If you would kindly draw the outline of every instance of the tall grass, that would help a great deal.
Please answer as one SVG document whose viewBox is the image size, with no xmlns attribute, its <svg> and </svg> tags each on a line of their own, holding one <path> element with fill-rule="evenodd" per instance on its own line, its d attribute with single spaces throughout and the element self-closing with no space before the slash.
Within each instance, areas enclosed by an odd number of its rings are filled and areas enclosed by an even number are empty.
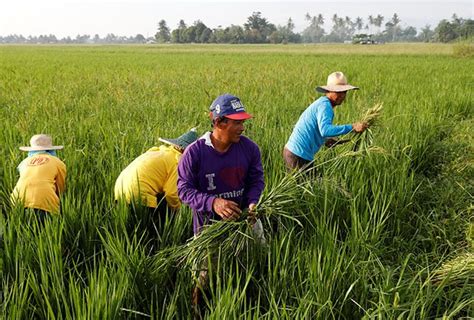
<svg viewBox="0 0 474 320">
<path fill-rule="evenodd" d="M 158 137 L 174 137 L 196 125 L 201 133 L 210 128 L 206 107 L 218 95 L 227 91 L 239 96 L 254 118 L 247 123 L 246 134 L 260 145 L 267 186 L 257 210 L 263 221 L 268 245 L 254 255 L 243 249 L 233 256 L 224 246 L 216 246 L 220 257 L 211 274 L 205 317 L 211 319 L 234 318 L 256 319 L 451 318 L 472 316 L 474 308 L 472 296 L 472 267 L 449 268 L 459 253 L 472 254 L 472 232 L 466 232 L 472 217 L 473 174 L 472 59 L 452 57 L 450 46 L 380 46 L 368 48 L 343 46 L 195 46 L 57 46 L 0 46 L 0 116 L 4 123 L 0 132 L 0 226 L 1 318 L 105 319 L 132 318 L 186 319 L 191 317 L 190 299 L 193 285 L 190 267 L 169 256 L 186 257 L 187 240 L 192 238 L 191 210 L 184 206 L 164 227 L 153 243 L 129 223 L 135 219 L 124 205 L 114 203 L 112 191 L 116 177 L 128 163 L 158 141 Z M 327 74 L 340 69 L 362 90 L 349 93 L 344 104 L 336 108 L 336 123 L 351 123 L 377 102 L 383 102 L 384 110 L 378 126 L 373 128 L 370 144 L 380 148 L 354 154 L 350 144 L 322 150 L 317 153 L 313 178 L 296 177 L 286 173 L 280 153 L 300 113 L 318 96 L 313 87 L 325 82 Z M 27 143 L 31 135 L 42 132 L 51 134 L 56 142 L 67 147 L 58 153 L 68 167 L 67 190 L 61 200 L 62 214 L 41 226 L 25 211 L 10 206 L 8 199 L 18 177 L 15 168 L 24 156 L 17 148 Z M 246 222 L 211 227 L 223 231 L 221 242 L 235 249 L 231 240 L 246 240 L 236 233 Z M 453 276 L 462 273 L 465 282 Z"/>
</svg>

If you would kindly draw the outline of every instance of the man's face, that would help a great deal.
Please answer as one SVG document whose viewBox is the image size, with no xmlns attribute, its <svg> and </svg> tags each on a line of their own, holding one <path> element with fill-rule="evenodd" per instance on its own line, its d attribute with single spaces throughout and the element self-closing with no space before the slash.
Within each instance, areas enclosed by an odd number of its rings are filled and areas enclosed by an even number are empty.
<svg viewBox="0 0 474 320">
<path fill-rule="evenodd" d="M 346 91 L 342 92 L 329 92 L 326 94 L 327 96 L 331 101 L 334 107 L 335 106 L 342 104 L 345 99 L 346 95 Z"/>
<path fill-rule="evenodd" d="M 227 117 L 226 121 L 220 122 L 218 126 L 218 128 L 221 132 L 223 137 L 225 137 L 227 141 L 234 143 L 238 143 L 240 141 L 240 137 L 241 135 L 244 131 L 245 130 L 244 125 L 245 120 L 236 120 L 228 119 Z"/>
</svg>

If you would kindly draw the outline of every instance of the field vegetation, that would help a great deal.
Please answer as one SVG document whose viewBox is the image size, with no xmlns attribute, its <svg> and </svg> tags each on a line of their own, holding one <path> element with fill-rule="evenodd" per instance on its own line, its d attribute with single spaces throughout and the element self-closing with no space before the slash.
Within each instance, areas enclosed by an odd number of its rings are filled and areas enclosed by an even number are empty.
<svg viewBox="0 0 474 320">
<path fill-rule="evenodd" d="M 113 185 L 120 171 L 137 156 L 158 142 L 158 137 L 175 137 L 195 126 L 201 133 L 210 129 L 208 106 L 217 95 L 227 92 L 238 95 L 254 118 L 247 123 L 246 134 L 260 145 L 265 173 L 266 187 L 258 209 L 265 223 L 267 246 L 237 236 L 246 234 L 245 223 L 215 228 L 216 240 L 228 238 L 217 233 L 225 229 L 235 241 L 217 249 L 218 262 L 211 275 L 211 287 L 206 318 L 211 319 L 422 319 L 470 317 L 474 315 L 473 226 L 474 167 L 473 79 L 474 61 L 471 55 L 455 55 L 451 45 L 394 44 L 368 47 L 340 45 L 244 46 L 169 45 L 151 46 L 0 46 L 0 151 L 0 207 L 0 319 L 44 318 L 53 319 L 191 319 L 191 272 L 183 257 L 190 253 L 188 240 L 192 237 L 191 209 L 184 207 L 166 224 L 160 238 L 148 239 L 133 224 L 140 216 L 131 217 L 126 207 L 113 201 Z M 339 69 L 361 90 L 349 93 L 345 103 L 336 109 L 336 123 L 350 123 L 360 119 L 371 106 L 384 104 L 370 137 L 371 147 L 356 153 L 350 144 L 320 151 L 315 159 L 317 174 L 312 180 L 286 174 L 280 153 L 301 112 L 319 96 L 313 88 L 325 82 L 328 74 Z M 62 199 L 62 215 L 41 226 L 20 208 L 10 207 L 9 196 L 18 178 L 16 167 L 26 155 L 17 149 L 37 133 L 48 133 L 65 149 L 58 153 L 68 167 L 67 190 Z"/>
</svg>

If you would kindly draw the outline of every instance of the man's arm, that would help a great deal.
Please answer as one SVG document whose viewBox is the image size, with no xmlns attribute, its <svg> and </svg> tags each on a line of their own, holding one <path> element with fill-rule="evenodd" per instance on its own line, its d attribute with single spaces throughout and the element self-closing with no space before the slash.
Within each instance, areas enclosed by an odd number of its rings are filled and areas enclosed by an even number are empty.
<svg viewBox="0 0 474 320">
<path fill-rule="evenodd" d="M 320 132 L 323 138 L 333 137 L 345 134 L 352 130 L 352 124 L 340 125 L 333 125 L 332 120 L 333 122 L 333 112 L 330 106 L 325 106 L 323 107 L 317 108 L 316 113 L 316 118 Z"/>
<path fill-rule="evenodd" d="M 328 138 L 325 142 L 325 146 L 329 148 L 336 147 L 334 146 L 341 145 L 347 143 L 351 141 L 350 139 L 343 139 Z"/>
<path fill-rule="evenodd" d="M 198 212 L 212 212 L 212 207 L 215 197 L 199 190 L 198 188 L 199 160 L 197 152 L 188 148 L 184 153 L 179 162 L 178 167 L 178 181 L 177 185 L 179 197 L 183 203 L 187 204 L 194 210 Z"/>
<path fill-rule="evenodd" d="M 246 191 L 246 199 L 247 201 L 246 206 L 253 210 L 258 202 L 263 191 L 265 186 L 263 168 L 261 160 L 261 154 L 259 149 L 257 145 L 254 145 L 254 149 L 249 151 L 251 154 L 251 161 L 247 173 L 245 189 Z"/>
</svg>

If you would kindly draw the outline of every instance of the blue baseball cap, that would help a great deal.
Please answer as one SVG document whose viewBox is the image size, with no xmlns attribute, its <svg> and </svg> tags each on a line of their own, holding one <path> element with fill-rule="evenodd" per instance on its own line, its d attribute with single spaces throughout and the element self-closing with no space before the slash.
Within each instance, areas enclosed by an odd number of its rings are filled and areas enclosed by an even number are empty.
<svg viewBox="0 0 474 320">
<path fill-rule="evenodd" d="M 219 117 L 224 117 L 235 120 L 244 120 L 252 118 L 251 114 L 246 113 L 243 105 L 239 98 L 230 94 L 223 94 L 215 99 L 212 103 L 210 107 L 210 115 L 213 120 Z"/>
</svg>

